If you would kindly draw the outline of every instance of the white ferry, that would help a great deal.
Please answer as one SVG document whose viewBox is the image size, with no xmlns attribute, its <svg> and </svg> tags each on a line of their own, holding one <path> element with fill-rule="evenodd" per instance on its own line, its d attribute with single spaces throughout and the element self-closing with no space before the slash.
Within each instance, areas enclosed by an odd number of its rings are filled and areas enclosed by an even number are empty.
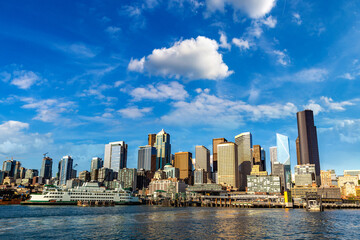
<svg viewBox="0 0 360 240">
<path fill-rule="evenodd" d="M 96 182 L 86 182 L 82 186 L 65 190 L 56 186 L 52 185 L 45 185 L 44 190 L 41 194 L 31 194 L 30 200 L 24 202 L 21 204 L 37 204 L 35 205 L 46 204 L 62 205 L 71 204 L 77 204 L 78 201 L 95 202 L 109 202 L 120 205 L 133 204 L 139 204 L 140 202 L 138 197 L 132 196 L 131 192 L 126 191 L 122 189 L 106 190 L 105 187 L 99 187 L 99 184 Z"/>
</svg>

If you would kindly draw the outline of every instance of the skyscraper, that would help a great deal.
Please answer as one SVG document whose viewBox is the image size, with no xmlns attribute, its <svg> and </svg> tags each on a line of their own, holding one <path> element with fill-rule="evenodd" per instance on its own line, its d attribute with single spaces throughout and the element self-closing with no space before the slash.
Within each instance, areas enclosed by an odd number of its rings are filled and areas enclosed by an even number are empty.
<svg viewBox="0 0 360 240">
<path fill-rule="evenodd" d="M 51 158 L 49 157 L 44 156 L 42 163 L 42 165 L 40 173 L 40 177 L 42 177 L 44 179 L 51 179 L 52 175 L 52 166 L 53 162 Z"/>
<path fill-rule="evenodd" d="M 229 185 L 235 188 L 239 188 L 239 178 L 238 161 L 237 146 L 235 143 L 231 142 L 225 142 L 217 145 L 218 168 L 218 180 L 219 184 L 225 185 L 227 186 Z"/>
<path fill-rule="evenodd" d="M 15 172 L 16 164 L 17 161 L 12 159 L 11 160 L 7 160 L 3 162 L 3 170 L 5 173 L 5 175 L 10 177 L 14 177 Z"/>
<path fill-rule="evenodd" d="M 170 163 L 171 159 L 171 149 L 170 138 L 170 134 L 166 133 L 163 128 L 156 136 L 156 140 L 155 145 L 157 152 L 156 165 L 156 169 L 162 169 L 165 165 L 166 163 Z"/>
<path fill-rule="evenodd" d="M 156 134 L 148 134 L 148 145 L 152 146 L 153 147 L 156 141 Z"/>
<path fill-rule="evenodd" d="M 217 172 L 218 170 L 218 164 L 217 159 L 218 161 L 217 152 L 217 145 L 224 142 L 226 142 L 228 141 L 224 138 L 217 138 L 213 139 L 213 172 Z"/>
<path fill-rule="evenodd" d="M 97 170 L 103 167 L 103 160 L 101 158 L 97 157 L 93 157 L 91 161 L 91 165 L 90 172 L 94 171 L 92 170 Z"/>
<path fill-rule="evenodd" d="M 14 173 L 14 177 L 15 179 L 20 178 L 20 172 L 21 164 L 18 160 L 15 165 Z"/>
<path fill-rule="evenodd" d="M 59 184 L 61 185 L 65 185 L 67 180 L 69 180 L 72 178 L 73 168 L 73 159 L 70 157 L 72 156 L 65 156 L 60 160 L 59 165 Z"/>
<path fill-rule="evenodd" d="M 297 113 L 297 120 L 298 128 L 300 156 L 300 165 L 307 164 L 315 164 L 316 176 L 316 185 L 320 185 L 321 180 L 320 173 L 320 164 L 318 146 L 316 127 L 314 124 L 313 110 L 305 110 Z"/>
<path fill-rule="evenodd" d="M 287 136 L 280 134 L 276 133 L 277 149 L 277 162 L 278 162 L 284 165 L 284 166 L 285 179 L 280 179 L 284 182 L 285 186 L 285 190 L 287 190 L 291 188 L 291 175 L 290 156 L 290 144 L 289 139 Z"/>
<path fill-rule="evenodd" d="M 265 154 L 265 152 L 263 148 L 262 149 L 260 145 L 254 145 L 252 149 L 252 164 L 255 165 L 259 165 L 260 167 L 260 171 L 266 171 Z"/>
<path fill-rule="evenodd" d="M 200 145 L 195 147 L 195 169 L 203 169 L 206 173 L 210 173 L 211 172 L 210 159 L 210 151 L 204 146 L 200 146 Z"/>
<path fill-rule="evenodd" d="M 104 162 L 104 167 L 107 168 L 111 169 L 115 172 L 119 172 L 120 169 L 125 168 L 126 168 L 127 164 L 127 151 L 128 145 L 123 141 L 119 141 L 117 142 L 109 142 L 111 143 L 105 145 Z"/>
<path fill-rule="evenodd" d="M 146 146 L 140 146 L 138 152 L 138 170 L 143 169 L 149 171 L 155 172 L 156 170 L 156 148 L 151 146 L 152 145 L 148 145 Z"/>
<path fill-rule="evenodd" d="M 179 153 L 175 153 L 174 167 L 179 169 L 179 179 L 183 180 L 187 183 L 189 184 L 190 179 L 191 181 L 192 165 L 192 153 L 188 152 L 177 152 Z"/>
<path fill-rule="evenodd" d="M 271 173 L 273 173 L 273 165 L 276 161 L 277 163 L 277 148 L 278 147 L 274 146 L 269 148 L 270 154 L 270 161 L 271 169 Z"/>
<path fill-rule="evenodd" d="M 252 136 L 250 132 L 245 132 L 235 136 L 235 142 L 237 146 L 238 162 L 238 166 L 240 182 L 240 187 L 239 185 L 240 190 L 245 190 L 247 186 L 247 175 L 250 175 L 252 166 L 252 156 L 251 152 L 252 146 Z"/>
<path fill-rule="evenodd" d="M 300 149 L 300 144 L 299 137 L 297 137 L 296 140 L 296 147 L 297 161 L 297 165 L 300 165 L 301 164 Z"/>
</svg>

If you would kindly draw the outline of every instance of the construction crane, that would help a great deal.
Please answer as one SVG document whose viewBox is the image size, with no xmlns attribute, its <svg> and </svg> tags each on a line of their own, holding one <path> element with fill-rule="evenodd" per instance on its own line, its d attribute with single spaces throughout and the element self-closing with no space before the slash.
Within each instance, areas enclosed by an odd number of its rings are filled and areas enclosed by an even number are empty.
<svg viewBox="0 0 360 240">
<path fill-rule="evenodd" d="M 46 157 L 46 156 L 48 153 L 49 152 L 43 154 L 44 156 L 45 159 Z"/>
</svg>

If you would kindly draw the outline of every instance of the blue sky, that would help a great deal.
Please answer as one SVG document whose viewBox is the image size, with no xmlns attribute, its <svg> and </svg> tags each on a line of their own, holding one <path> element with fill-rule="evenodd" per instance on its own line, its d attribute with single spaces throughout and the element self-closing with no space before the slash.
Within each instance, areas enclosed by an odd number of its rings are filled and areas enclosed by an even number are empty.
<svg viewBox="0 0 360 240">
<path fill-rule="evenodd" d="M 58 162 L 63 155 L 72 155 L 79 171 L 90 169 L 90 159 L 95 156 L 103 157 L 104 145 L 111 141 L 125 141 L 129 144 L 128 167 L 137 167 L 137 147 L 147 143 L 147 134 L 159 132 L 163 127 L 171 136 L 172 152 L 185 151 L 195 152 L 195 145 L 204 145 L 211 149 L 212 138 L 224 137 L 233 142 L 236 134 L 249 131 L 253 134 L 253 143 L 262 145 L 269 155 L 268 148 L 276 144 L 276 132 L 290 137 L 292 170 L 296 163 L 295 142 L 297 135 L 296 112 L 306 109 L 314 110 L 318 135 L 321 169 L 335 169 L 338 175 L 345 169 L 359 169 L 360 143 L 360 43 L 360 1 L 355 1 L 207 0 L 162 0 L 124 1 L 0 1 L 0 157 L 4 160 L 10 157 L 17 159 L 27 168 L 40 168 L 43 153 L 47 152 L 54 160 L 54 173 Z"/>
</svg>

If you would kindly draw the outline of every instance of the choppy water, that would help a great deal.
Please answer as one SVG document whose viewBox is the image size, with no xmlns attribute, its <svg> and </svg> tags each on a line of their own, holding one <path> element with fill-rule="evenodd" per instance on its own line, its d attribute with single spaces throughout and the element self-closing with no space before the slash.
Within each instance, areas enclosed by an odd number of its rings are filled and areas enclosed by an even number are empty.
<svg viewBox="0 0 360 240">
<path fill-rule="evenodd" d="M 73 206 L 0 206 L 0 239 L 46 239 L 50 238 L 63 239 L 229 239 L 322 239 L 360 239 L 360 210 L 334 210 L 317 213 L 310 213 L 300 209 L 287 210 L 283 209 L 246 209 L 224 208 L 175 208 L 143 206 L 89 207 L 84 208 Z"/>
</svg>

